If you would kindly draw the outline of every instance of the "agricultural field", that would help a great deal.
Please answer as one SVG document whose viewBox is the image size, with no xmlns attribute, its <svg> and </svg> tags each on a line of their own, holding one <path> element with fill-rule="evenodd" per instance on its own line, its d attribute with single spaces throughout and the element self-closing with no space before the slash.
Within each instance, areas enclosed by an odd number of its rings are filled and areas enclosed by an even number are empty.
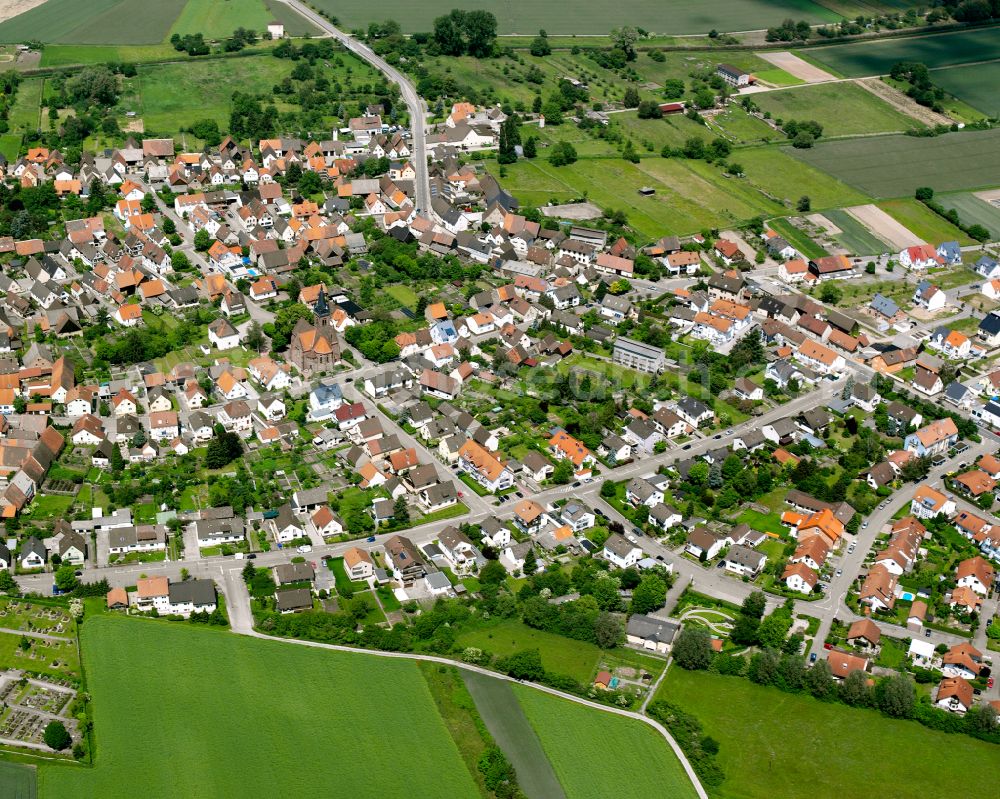
<svg viewBox="0 0 1000 799">
<path fill-rule="evenodd" d="M 210 796 L 222 799 L 248 796 L 405 797 L 479 797 L 479 793 L 435 707 L 428 688 L 415 663 L 327 651 L 286 643 L 256 640 L 216 630 L 119 617 L 94 616 L 83 627 L 84 656 L 99 746 L 95 766 L 91 771 L 53 765 L 40 768 L 40 794 L 46 799 L 92 796 L 112 799 L 133 797 L 139 779 L 144 797 Z M 294 675 L 294 690 L 266 690 L 278 674 Z M 151 685 L 149 674 L 171 675 Z M 386 768 L 385 752 L 392 752 L 392 768 Z M 253 718 L 253 735 L 247 735 L 246 721 Z M 350 750 L 350 766 L 341 758 Z"/>
<path fill-rule="evenodd" d="M 919 237 L 935 245 L 945 241 L 957 240 L 962 246 L 974 244 L 972 240 L 960 230 L 915 199 L 901 199 L 878 203 L 879 207 Z"/>
<path fill-rule="evenodd" d="M 1000 27 L 991 27 L 910 37 L 904 37 L 812 48 L 798 54 L 846 77 L 860 77 L 887 74 L 893 65 L 900 61 L 919 61 L 933 69 L 939 67 L 1000 59 Z"/>
<path fill-rule="evenodd" d="M 842 209 L 834 209 L 823 214 L 829 221 L 842 231 L 833 237 L 852 252 L 858 254 L 880 254 L 891 249 L 888 244 L 874 235 L 863 225 L 859 221 Z"/>
<path fill-rule="evenodd" d="M 931 76 L 933 83 L 989 117 L 1000 117 L 1000 96 L 995 88 L 1000 84 L 1000 62 L 995 62 L 959 67 L 952 67 L 935 70 Z"/>
<path fill-rule="evenodd" d="M 817 168 L 874 197 L 889 198 L 911 196 L 919 186 L 929 186 L 940 192 L 954 191 L 1000 185 L 1000 129 L 980 131 L 966 131 L 928 138 L 889 136 L 822 142 L 809 149 L 787 149 L 787 153 L 800 161 Z M 742 151 L 739 159 L 745 160 Z"/>
<path fill-rule="evenodd" d="M 181 35 L 201 33 L 207 41 L 227 37 L 239 26 L 256 31 L 264 31 L 274 16 L 261 0 L 188 0 L 170 30 L 170 34 L 176 33 Z"/>
<path fill-rule="evenodd" d="M 549 799 L 568 799 L 538 737 L 514 694 L 511 683 L 473 672 L 462 670 L 462 678 L 471 695 L 480 716 L 494 739 L 504 752 L 516 770 L 519 784 L 529 797 L 545 797 Z"/>
<path fill-rule="evenodd" d="M 981 198 L 970 193 L 936 195 L 935 199 L 947 208 L 956 210 L 964 224 L 981 224 L 990 231 L 992 240 L 1000 240 L 1000 208 Z"/>
<path fill-rule="evenodd" d="M 770 112 L 775 119 L 786 120 L 814 120 L 822 125 L 824 137 L 832 137 L 873 133 L 900 132 L 921 126 L 918 122 L 893 108 L 887 103 L 854 83 L 842 83 L 821 84 L 755 94 L 751 98 L 763 111 Z"/>
<path fill-rule="evenodd" d="M 605 713 L 597 724 L 599 711 L 581 706 L 517 684 L 513 692 L 539 739 L 568 799 L 602 799 L 613 796 L 617 799 L 646 799 L 653 796 L 681 799 L 696 796 L 694 788 L 666 741 L 654 729 L 639 721 Z"/>
<path fill-rule="evenodd" d="M 160 0 L 154 4 L 143 0 L 48 0 L 43 4 L 0 24 L 0 42 L 15 42 L 39 40 L 47 43 L 86 44 L 117 44 L 136 45 L 161 43 L 168 37 L 168 31 L 188 0 Z"/>
<path fill-rule="evenodd" d="M 10 762 L 0 761 L 0 795 L 7 799 L 37 799 L 35 767 Z"/>
<path fill-rule="evenodd" d="M 488 8 L 497 16 L 499 32 L 505 34 L 533 34 L 542 27 L 552 34 L 607 34 L 612 28 L 625 24 L 641 27 L 654 32 L 668 26 L 670 33 L 706 33 L 713 28 L 721 30 L 752 30 L 778 23 L 788 17 L 819 23 L 839 20 L 839 15 L 810 0 L 668 0 L 624 0 L 613 8 L 593 0 L 584 0 L 573 5 L 571 15 L 566 15 L 566 5 L 556 2 L 532 2 L 528 0 L 514 0 L 500 5 L 482 1 L 463 4 L 463 8 Z M 336 17 L 345 29 L 363 28 L 373 21 L 397 20 L 406 32 L 431 30 L 434 18 L 447 13 L 455 6 L 452 0 L 430 0 L 417 6 L 400 0 L 389 0 L 376 6 L 340 3 L 335 0 L 313 0 L 312 5 Z"/>
<path fill-rule="evenodd" d="M 915 722 L 887 718 L 872 710 L 856 709 L 752 684 L 749 680 L 672 668 L 658 695 L 700 719 L 706 733 L 720 743 L 718 762 L 726 774 L 726 781 L 713 794 L 714 799 L 841 799 L 846 796 L 891 796 L 895 799 L 921 799 L 932 796 L 993 794 L 996 775 L 982 764 L 997 761 L 997 747 L 962 735 L 951 735 L 927 729 Z"/>
<path fill-rule="evenodd" d="M 808 259 L 823 257 L 830 254 L 804 232 L 794 225 L 788 219 L 774 219 L 767 224 Z"/>
</svg>

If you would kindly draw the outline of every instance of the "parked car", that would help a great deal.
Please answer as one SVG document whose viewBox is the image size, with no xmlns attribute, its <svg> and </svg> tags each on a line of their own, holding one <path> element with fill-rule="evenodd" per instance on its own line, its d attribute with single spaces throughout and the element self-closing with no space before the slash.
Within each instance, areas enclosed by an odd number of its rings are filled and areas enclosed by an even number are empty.
<svg viewBox="0 0 1000 799">
<path fill-rule="evenodd" d="M 843 573 L 843 571 L 842 569 L 838 569 L 836 572 L 836 577 L 840 577 Z"/>
<path fill-rule="evenodd" d="M 924 634 L 926 638 L 930 638 L 931 636 L 931 631 L 932 630 L 929 629 L 925 630 Z"/>
<path fill-rule="evenodd" d="M 370 543 L 371 543 L 375 542 L 376 538 L 373 534 L 372 536 L 370 536 L 365 540 Z"/>
<path fill-rule="evenodd" d="M 832 650 L 833 649 L 833 645 L 829 643 L 824 643 L 824 649 L 828 650 Z"/>
<path fill-rule="evenodd" d="M 810 660 L 810 663 L 815 663 L 817 659 L 817 653 L 813 652 L 815 653 L 811 653 L 809 660 Z"/>
<path fill-rule="evenodd" d="M 578 488 L 581 486 L 581 482 L 579 481 L 575 481 L 572 485 L 571 487 L 574 488 Z"/>
</svg>

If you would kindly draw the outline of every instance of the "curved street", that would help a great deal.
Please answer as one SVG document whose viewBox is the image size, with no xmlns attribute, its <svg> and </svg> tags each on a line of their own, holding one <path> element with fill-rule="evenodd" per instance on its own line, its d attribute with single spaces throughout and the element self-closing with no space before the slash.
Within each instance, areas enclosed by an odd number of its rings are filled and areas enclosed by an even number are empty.
<svg viewBox="0 0 1000 799">
<path fill-rule="evenodd" d="M 385 74 L 391 81 L 399 86 L 410 117 L 411 143 L 411 163 L 415 172 L 414 186 L 417 212 L 434 219 L 434 213 L 432 208 L 427 164 L 425 122 L 426 108 L 413 83 L 400 71 L 389 64 L 366 45 L 336 27 L 328 20 L 297 0 L 282 0 L 291 8 L 337 40 L 347 49 Z"/>
</svg>

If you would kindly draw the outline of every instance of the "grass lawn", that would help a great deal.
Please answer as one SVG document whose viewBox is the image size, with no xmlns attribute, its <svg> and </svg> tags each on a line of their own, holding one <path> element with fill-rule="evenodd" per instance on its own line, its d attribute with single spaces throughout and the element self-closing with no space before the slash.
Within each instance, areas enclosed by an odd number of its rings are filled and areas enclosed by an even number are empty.
<svg viewBox="0 0 1000 799">
<path fill-rule="evenodd" d="M 777 67 L 753 72 L 758 81 L 777 86 L 794 86 L 805 85 L 804 81 Z"/>
<path fill-rule="evenodd" d="M 883 638 L 881 644 L 881 648 L 878 656 L 876 660 L 876 664 L 883 667 L 893 669 L 897 669 L 901 667 L 906 659 L 907 654 L 905 650 L 888 639 Z"/>
<path fill-rule="evenodd" d="M 468 671 L 462 670 L 462 678 L 483 721 L 494 739 L 504 752 L 515 768 L 520 786 L 528 796 L 552 799 L 566 799 L 566 795 L 538 737 L 528 720 L 513 691 L 511 683 Z"/>
<path fill-rule="evenodd" d="M 417 526 L 434 522 L 462 516 L 468 513 L 468 507 L 461 500 L 456 504 L 434 512 L 422 515 L 414 519 L 411 518 L 413 522 L 410 527 Z"/>
<path fill-rule="evenodd" d="M 969 245 L 974 243 L 966 234 L 913 198 L 880 202 L 879 207 L 919 237 L 932 244 L 936 245 L 942 242 L 956 240 L 962 245 Z"/>
<path fill-rule="evenodd" d="M 707 734 L 720 743 L 719 763 L 728 778 L 713 796 L 723 799 L 807 799 L 841 799 L 848 796 L 891 796 L 895 799 L 920 799 L 957 794 L 967 796 L 990 795 L 996 776 L 981 766 L 986 762 L 996 762 L 998 747 L 960 735 L 949 735 L 927 729 L 915 722 L 889 719 L 875 711 L 856 709 L 756 685 L 744 679 L 673 668 L 658 694 L 699 718 Z"/>
<path fill-rule="evenodd" d="M 766 142 L 785 139 L 784 134 L 774 130 L 765 122 L 756 117 L 749 114 L 738 106 L 730 106 L 724 112 L 712 116 L 712 122 L 730 136 L 739 142 L 746 143 Z"/>
<path fill-rule="evenodd" d="M 23 135 L 15 133 L 0 134 L 0 153 L 2 153 L 8 162 L 12 163 L 16 161 L 19 153 Z"/>
<path fill-rule="evenodd" d="M 7 799 L 36 799 L 36 776 L 35 767 L 21 764 L 0 761 L 0 794 Z"/>
<path fill-rule="evenodd" d="M 476 647 L 494 654 L 499 657 L 505 657 L 519 650 L 535 648 L 539 649 L 544 666 L 549 671 L 568 675 L 582 683 L 588 683 L 594 676 L 601 650 L 592 644 L 567 638 L 563 636 L 531 628 L 517 620 L 505 620 L 500 622 L 485 624 L 478 628 L 463 632 L 456 639 L 461 647 Z"/>
<path fill-rule="evenodd" d="M 29 506 L 30 510 L 29 517 L 37 519 L 44 519 L 60 517 L 65 517 L 66 513 L 73 502 L 73 497 L 69 496 L 55 495 L 37 495 Z"/>
<path fill-rule="evenodd" d="M 410 287 L 402 284 L 393 284 L 385 288 L 386 293 L 396 299 L 400 304 L 414 310 L 418 301 L 418 296 Z"/>
<path fill-rule="evenodd" d="M 568 799 L 647 799 L 652 796 L 679 799 L 696 796 L 694 788 L 666 741 L 652 728 L 641 722 L 581 706 L 517 684 L 512 688 L 552 765 Z M 608 757 L 608 744 L 614 741 L 614 757 Z"/>
<path fill-rule="evenodd" d="M 391 588 L 387 586 L 379 586 L 375 591 L 382 606 L 386 612 L 391 612 L 401 610 L 401 603 L 395 596 Z"/>
<path fill-rule="evenodd" d="M 18 87 L 14 102 L 9 111 L 8 120 L 11 131 L 37 131 L 40 123 L 40 107 L 44 82 L 44 78 L 30 78 L 22 80 Z"/>
<path fill-rule="evenodd" d="M 196 0 L 188 0 L 170 30 L 170 34 L 177 33 L 181 35 L 198 33 L 202 33 L 207 40 L 229 37 L 236 28 L 243 27 L 260 33 L 266 30 L 268 22 L 272 21 L 273 15 L 261 0 Z"/>
<path fill-rule="evenodd" d="M 746 509 L 736 519 L 736 523 L 744 523 L 748 525 L 753 529 L 762 532 L 770 532 L 780 536 L 787 535 L 788 531 L 786 527 L 780 522 L 781 512 L 775 512 L 764 514 L 751 509 Z"/>
<path fill-rule="evenodd" d="M 761 195 L 753 186 L 743 181 L 725 178 L 719 169 L 703 163 L 649 156 L 636 165 L 618 158 L 585 158 L 565 167 L 553 167 L 547 162 L 543 154 L 531 161 L 522 160 L 505 168 L 507 176 L 501 181 L 523 204 L 538 206 L 551 202 L 568 202 L 584 196 L 604 209 L 623 209 L 632 227 L 642 235 L 652 239 L 668 233 L 682 234 L 696 232 L 707 227 L 728 226 L 762 213 L 776 213 L 783 207 Z M 652 196 L 641 196 L 637 190 L 645 185 L 656 190 Z"/>
<path fill-rule="evenodd" d="M 868 202 L 866 196 L 835 177 L 808 164 L 804 164 L 788 153 L 795 148 L 759 147 L 742 149 L 733 154 L 732 159 L 742 166 L 748 182 L 759 190 L 786 201 L 790 209 L 807 190 L 813 210 L 850 206 Z"/>
<path fill-rule="evenodd" d="M 479 797 L 479 793 L 435 707 L 429 691 L 415 663 L 321 650 L 293 644 L 260 640 L 187 626 L 118 617 L 89 617 L 83 628 L 83 646 L 98 746 L 94 770 L 55 766 L 40 768 L 41 794 L 46 797 L 90 796 L 111 799 L 135 797 L 136 779 L 142 779 L 142 797 L 212 796 L 220 799 L 250 796 L 398 797 Z M 294 675 L 294 691 L 261 691 L 277 674 Z M 149 674 L 170 674 L 150 691 Z M 393 752 L 393 768 L 385 768 L 385 752 Z"/>
<path fill-rule="evenodd" d="M 173 59 L 178 57 L 178 53 L 172 45 L 162 43 L 146 45 L 83 45 L 61 44 L 48 45 L 43 51 L 40 63 L 41 67 L 51 67 L 73 65 L 82 65 L 124 61 L 135 63 L 143 63 L 151 61 Z"/>
<path fill-rule="evenodd" d="M 216 120 L 222 128 L 227 128 L 232 94 L 237 90 L 271 96 L 271 88 L 289 74 L 292 68 L 290 61 L 263 55 L 242 58 L 238 60 L 220 59 L 198 62 L 140 66 L 138 78 L 132 79 L 133 89 L 122 101 L 121 111 L 135 110 L 143 118 L 146 128 L 166 133 L 176 132 L 198 120 L 207 118 Z M 278 101 L 279 110 L 288 110 Z"/>
<path fill-rule="evenodd" d="M 345 569 L 343 557 L 329 559 L 327 562 L 334 575 L 335 583 L 338 594 L 364 591 L 368 589 L 368 584 L 363 581 L 351 581 L 348 576 Z"/>
<path fill-rule="evenodd" d="M 853 83 L 818 84 L 777 91 L 756 94 L 751 98 L 764 112 L 770 112 L 776 120 L 814 120 L 823 126 L 823 136 L 828 137 L 869 133 L 900 132 L 921 126 L 918 122 L 896 110 L 883 100 Z"/>
</svg>

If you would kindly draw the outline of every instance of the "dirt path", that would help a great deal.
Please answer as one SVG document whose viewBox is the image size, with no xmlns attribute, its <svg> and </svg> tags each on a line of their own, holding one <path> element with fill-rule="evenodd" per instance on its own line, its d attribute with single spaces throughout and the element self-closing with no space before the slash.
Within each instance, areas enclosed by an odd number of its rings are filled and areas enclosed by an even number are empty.
<svg viewBox="0 0 1000 799">
<path fill-rule="evenodd" d="M 855 80 L 855 83 L 889 104 L 899 111 L 928 126 L 945 125 L 951 125 L 953 120 L 946 116 L 920 105 L 903 93 L 878 78 L 868 78 Z"/>
</svg>

